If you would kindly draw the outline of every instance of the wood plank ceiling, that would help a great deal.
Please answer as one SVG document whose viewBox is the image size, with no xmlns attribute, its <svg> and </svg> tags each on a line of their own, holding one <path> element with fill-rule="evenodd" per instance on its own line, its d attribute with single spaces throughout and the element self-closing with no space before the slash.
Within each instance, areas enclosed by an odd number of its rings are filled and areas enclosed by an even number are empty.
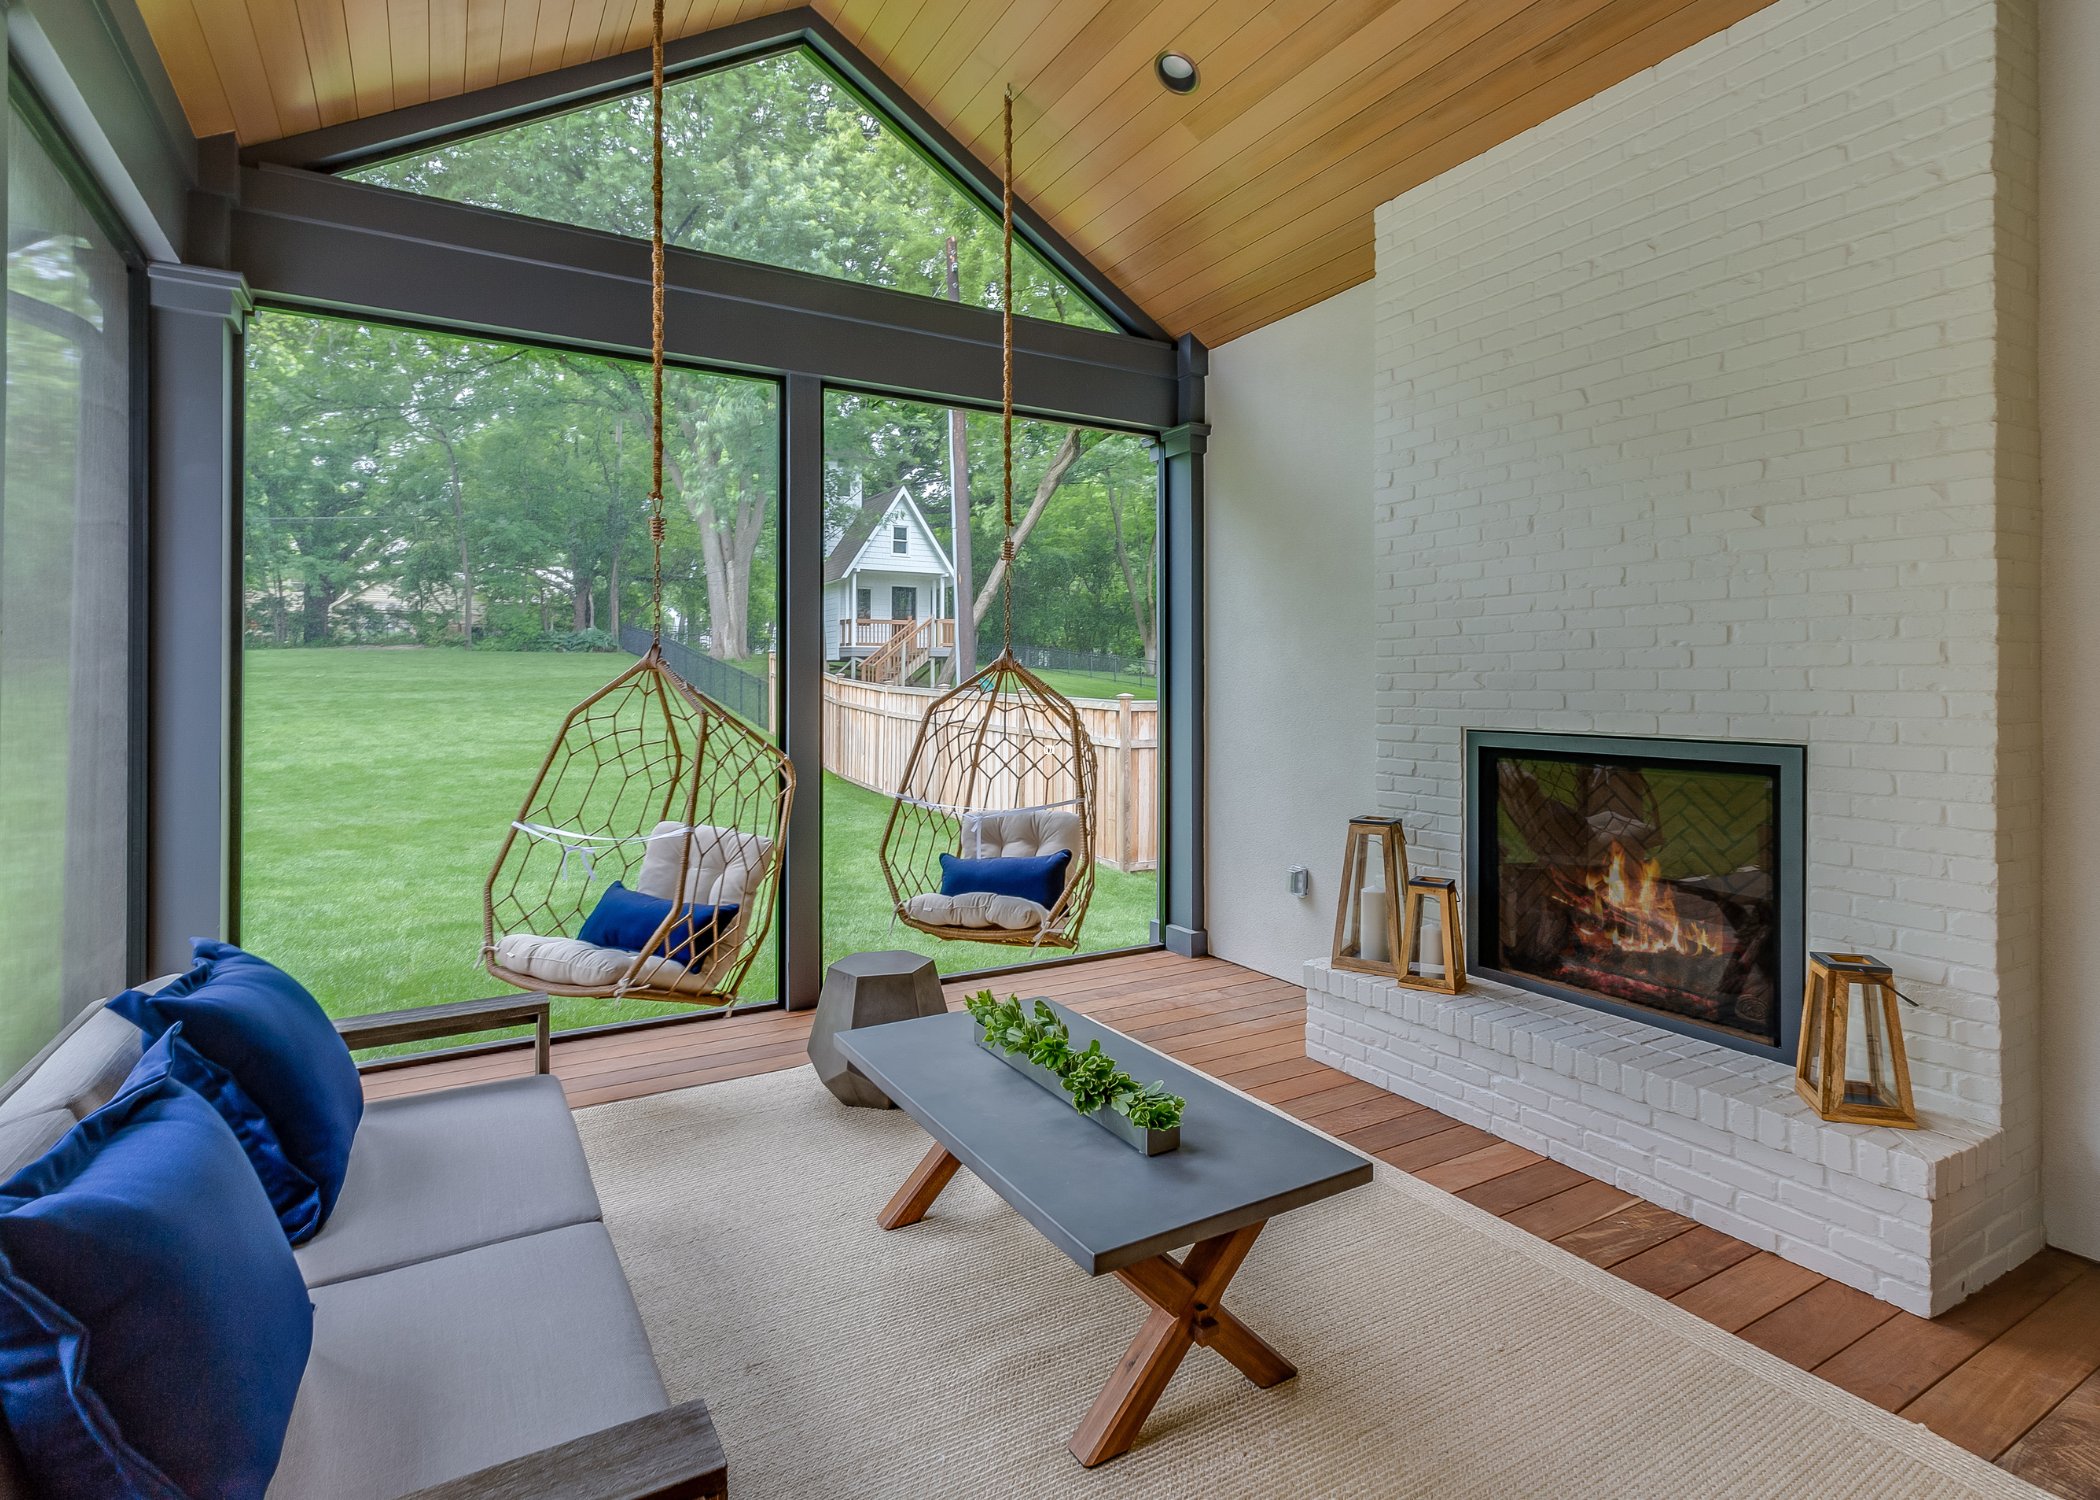
<svg viewBox="0 0 2100 1500">
<path fill-rule="evenodd" d="M 819 0 L 814 7 L 987 162 L 997 162 L 1002 87 L 1018 85 L 1017 187 L 1074 243 L 1173 334 L 1191 330 L 1213 347 L 1372 277 L 1375 207 L 1761 9 L 1767 0 Z M 142 9 L 198 136 L 232 132 L 249 145 L 647 46 L 649 0 L 142 0 Z M 667 0 L 667 29 L 678 37 L 792 7 L 793 0 Z M 1176 97 L 1153 78 L 1152 59 L 1170 47 L 1199 61 L 1201 88 Z"/>
</svg>

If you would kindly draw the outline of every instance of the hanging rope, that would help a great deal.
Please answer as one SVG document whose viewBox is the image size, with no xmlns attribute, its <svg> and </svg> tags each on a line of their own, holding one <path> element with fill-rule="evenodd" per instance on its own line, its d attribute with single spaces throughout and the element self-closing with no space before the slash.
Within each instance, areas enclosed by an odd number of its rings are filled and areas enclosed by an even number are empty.
<svg viewBox="0 0 2100 1500">
<path fill-rule="evenodd" d="M 653 9 L 652 84 L 653 157 L 652 164 L 652 472 L 649 527 L 652 549 L 652 650 L 660 653 L 663 622 L 662 554 L 665 531 L 663 504 L 664 443 L 663 400 L 665 342 L 665 264 L 663 176 L 664 146 L 663 92 L 664 86 L 664 0 L 655 0 Z"/>
<path fill-rule="evenodd" d="M 1009 83 L 1004 94 L 1003 243 L 1003 385 L 1002 430 L 1004 538 L 1002 546 L 1004 617 L 1004 654 L 1011 655 L 1013 583 L 1015 561 L 1013 499 L 1013 354 L 1014 350 L 1012 245 L 1013 235 L 1013 87 Z"/>
</svg>

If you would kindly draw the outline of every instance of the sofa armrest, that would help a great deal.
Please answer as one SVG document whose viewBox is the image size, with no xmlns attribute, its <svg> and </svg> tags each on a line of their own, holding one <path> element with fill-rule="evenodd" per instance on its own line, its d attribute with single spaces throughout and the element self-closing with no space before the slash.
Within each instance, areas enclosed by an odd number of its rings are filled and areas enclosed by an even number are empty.
<svg viewBox="0 0 2100 1500">
<path fill-rule="evenodd" d="M 545 1074 L 551 1072 L 551 1002 L 546 992 L 510 995 L 346 1017 L 334 1021 L 335 1029 L 351 1049 L 371 1048 L 528 1024 L 535 1026 L 536 1073 Z"/>
<path fill-rule="evenodd" d="M 727 1493 L 725 1456 L 703 1402 L 695 1400 L 415 1492 L 402 1500 L 723 1500 Z"/>
</svg>

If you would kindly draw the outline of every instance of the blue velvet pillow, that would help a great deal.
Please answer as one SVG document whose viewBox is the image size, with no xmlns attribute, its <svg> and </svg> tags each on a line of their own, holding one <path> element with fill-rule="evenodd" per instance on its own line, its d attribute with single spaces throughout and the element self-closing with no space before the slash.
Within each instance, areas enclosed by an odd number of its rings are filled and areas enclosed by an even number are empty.
<svg viewBox="0 0 2100 1500">
<path fill-rule="evenodd" d="M 175 1079 L 171 1038 L 151 1046 L 113 1100 L 71 1130 L 51 1151 L 0 1186 L 0 1407 L 20 1452 L 32 1492 L 49 1500 L 104 1500 L 116 1496 L 169 1500 L 261 1500 L 274 1473 L 311 1344 L 313 1311 L 291 1249 L 241 1143 L 214 1107 Z"/>
<path fill-rule="evenodd" d="M 638 951 L 648 943 L 671 910 L 672 902 L 626 888 L 622 882 L 614 881 L 603 893 L 578 933 L 580 941 L 601 947 Z"/>
<path fill-rule="evenodd" d="M 1061 849 L 1050 855 L 1037 857 L 965 859 L 944 853 L 939 856 L 943 875 L 940 894 L 947 896 L 984 892 L 1032 900 L 1048 910 L 1053 907 L 1065 888 L 1071 852 Z"/>
<path fill-rule="evenodd" d="M 319 1230 L 323 1219 L 319 1191 L 312 1177 L 289 1161 L 272 1125 L 228 1071 L 200 1055 L 181 1038 L 183 1023 L 178 1022 L 163 1033 L 159 1046 L 166 1047 L 168 1075 L 207 1101 L 232 1129 L 261 1182 L 290 1244 L 301 1244 Z"/>
<path fill-rule="evenodd" d="M 601 947 L 637 951 L 647 945 L 673 906 L 670 901 L 627 889 L 617 880 L 608 887 L 579 931 L 579 940 Z M 738 905 L 712 906 L 689 904 L 652 953 L 689 967 L 701 962 L 723 926 L 739 911 Z"/>
<path fill-rule="evenodd" d="M 227 1071 L 272 1126 L 288 1162 L 312 1180 L 319 1194 L 320 1220 L 324 1224 L 340 1190 L 363 1105 L 362 1085 L 347 1047 L 313 997 L 284 971 L 227 943 L 193 938 L 194 968 L 152 996 L 131 989 L 110 1000 L 109 1008 L 139 1026 L 151 1042 L 174 1024 L 184 1022 L 183 1040 L 200 1055 Z"/>
</svg>

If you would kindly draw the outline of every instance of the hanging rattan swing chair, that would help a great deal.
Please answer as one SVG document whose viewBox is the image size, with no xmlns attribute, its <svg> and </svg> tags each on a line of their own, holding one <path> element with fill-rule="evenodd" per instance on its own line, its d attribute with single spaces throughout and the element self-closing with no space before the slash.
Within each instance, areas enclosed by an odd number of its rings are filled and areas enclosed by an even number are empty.
<svg viewBox="0 0 2100 1500">
<path fill-rule="evenodd" d="M 1094 887 L 1096 757 L 1077 707 L 1022 665 L 1012 654 L 1013 470 L 1012 88 L 1005 99 L 1004 244 L 1004 386 L 1002 420 L 1004 479 L 1004 647 L 997 658 L 930 705 L 904 769 L 880 845 L 880 860 L 899 921 L 936 939 L 1075 950 Z M 1062 865 L 1062 880 L 1025 893 L 981 888 L 1008 884 L 991 870 L 1048 860 Z"/>
<path fill-rule="evenodd" d="M 654 46 L 653 421 L 650 535 L 654 554 L 653 639 L 646 655 L 569 713 L 503 843 L 485 886 L 483 962 L 491 976 L 524 989 L 564 995 L 726 1005 L 733 1002 L 770 932 L 794 787 L 793 766 L 771 740 L 684 681 L 662 654 L 664 264 L 662 178 L 663 7 L 658 0 Z"/>
</svg>

